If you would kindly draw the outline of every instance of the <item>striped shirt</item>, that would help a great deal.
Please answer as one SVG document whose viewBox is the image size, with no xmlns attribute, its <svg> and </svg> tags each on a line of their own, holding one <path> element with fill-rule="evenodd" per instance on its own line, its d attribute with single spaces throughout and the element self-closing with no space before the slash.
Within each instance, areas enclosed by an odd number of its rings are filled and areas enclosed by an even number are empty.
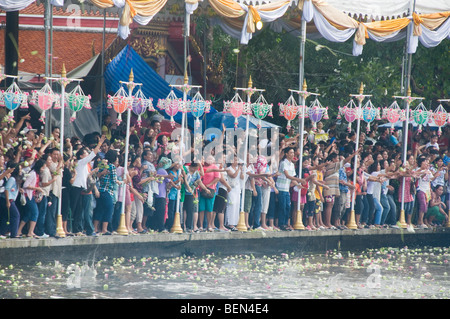
<svg viewBox="0 0 450 319">
<path fill-rule="evenodd" d="M 277 179 L 276 184 L 277 189 L 280 191 L 289 192 L 289 191 L 291 180 L 285 176 L 285 170 L 291 176 L 296 176 L 295 165 L 287 159 L 285 159 L 280 163 L 279 170 L 281 174 Z"/>
<path fill-rule="evenodd" d="M 341 162 L 333 162 L 327 165 L 324 174 L 324 181 L 329 188 L 330 189 L 324 189 L 323 192 L 323 196 L 338 196 L 340 195 L 339 184 L 339 170 L 342 166 L 343 165 L 343 161 L 339 161 Z"/>
</svg>

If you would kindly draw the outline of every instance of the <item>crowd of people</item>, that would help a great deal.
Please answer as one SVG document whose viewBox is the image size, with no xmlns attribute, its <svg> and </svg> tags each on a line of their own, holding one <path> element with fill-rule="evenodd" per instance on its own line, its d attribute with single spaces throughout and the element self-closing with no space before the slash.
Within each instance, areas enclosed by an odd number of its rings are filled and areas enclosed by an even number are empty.
<svg viewBox="0 0 450 319">
<path fill-rule="evenodd" d="M 249 152 L 245 162 L 238 155 L 239 141 L 227 142 L 221 140 L 221 148 L 214 151 L 221 154 L 226 147 L 235 153 L 230 163 L 218 161 L 214 154 L 207 155 L 198 162 L 187 162 L 182 165 L 173 156 L 180 148 L 179 138 L 172 140 L 170 132 L 161 131 L 161 121 L 157 119 L 146 121 L 141 128 L 133 120 L 130 135 L 128 156 L 125 151 L 125 132 L 123 126 L 117 126 L 110 116 L 105 116 L 101 132 L 88 134 L 82 138 L 72 137 L 60 140 L 60 128 L 55 126 L 47 137 L 32 126 L 30 114 L 13 121 L 7 117 L 1 122 L 0 147 L 0 235 L 4 238 L 30 237 L 34 238 L 57 237 L 57 214 L 62 214 L 62 226 L 65 236 L 94 236 L 116 234 L 124 214 L 126 231 L 130 234 L 168 232 L 173 228 L 176 210 L 181 211 L 181 227 L 184 232 L 224 232 L 237 231 L 238 223 L 243 222 L 248 230 L 274 231 L 292 231 L 299 215 L 307 231 L 347 229 L 352 207 L 357 228 L 397 228 L 402 207 L 409 231 L 447 225 L 450 202 L 450 188 L 448 173 L 450 166 L 450 129 L 444 126 L 442 135 L 438 136 L 432 129 L 417 130 L 411 128 L 407 137 L 408 149 L 404 163 L 401 129 L 383 128 L 373 124 L 369 131 L 360 132 L 358 149 L 356 146 L 356 133 L 333 122 L 326 129 L 321 121 L 314 127 L 307 125 L 302 133 L 303 137 L 293 128 L 280 130 L 278 139 L 258 140 L 257 149 L 268 148 L 270 143 L 278 143 L 277 153 L 264 152 L 254 156 Z M 300 149 L 303 153 L 300 171 Z"/>
</svg>

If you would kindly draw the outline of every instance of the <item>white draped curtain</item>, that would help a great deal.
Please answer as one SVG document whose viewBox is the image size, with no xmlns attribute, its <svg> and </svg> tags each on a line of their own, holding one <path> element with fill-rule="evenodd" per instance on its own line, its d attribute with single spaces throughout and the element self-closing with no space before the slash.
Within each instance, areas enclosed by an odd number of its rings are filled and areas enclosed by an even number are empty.
<svg viewBox="0 0 450 319">
<path fill-rule="evenodd" d="M 257 6 L 253 7 L 259 15 L 261 23 L 268 23 L 272 22 L 277 19 L 282 17 L 286 12 L 290 5 L 290 1 L 286 1 L 283 5 L 279 6 L 278 4 L 275 6 L 270 4 L 266 5 Z M 241 8 L 247 13 L 245 16 L 243 26 L 241 32 L 241 41 L 240 39 L 241 44 L 247 44 L 252 38 L 253 32 L 250 31 L 248 27 L 248 19 L 252 19 L 254 17 L 249 12 L 250 6 L 245 5 L 240 3 Z"/>
<path fill-rule="evenodd" d="M 408 46 L 408 53 L 412 54 L 416 52 L 418 41 L 428 48 L 439 45 L 442 40 L 446 39 L 450 39 L 450 20 L 448 12 L 443 13 L 432 17 L 425 15 L 426 17 L 435 21 L 445 21 L 438 27 L 433 29 L 433 23 L 425 23 L 415 12 L 412 16 L 389 21 L 382 21 L 365 23 L 354 20 L 344 13 L 332 7 L 327 3 L 321 0 L 304 0 L 302 10 L 302 18 L 309 22 L 313 20 L 318 32 L 326 39 L 333 42 L 345 42 L 354 35 L 353 46 L 353 55 L 357 56 L 362 54 L 364 44 L 366 38 L 379 42 L 388 41 L 396 41 L 405 37 L 406 32 L 410 32 L 411 36 Z M 409 24 L 410 26 L 408 31 L 404 31 Z"/>
<path fill-rule="evenodd" d="M 447 18 L 445 22 L 437 29 L 433 30 L 429 30 L 429 28 L 423 27 L 420 35 L 415 35 L 413 28 L 410 28 L 411 36 L 410 41 L 408 44 L 408 53 L 413 54 L 415 53 L 419 42 L 426 48 L 434 47 L 438 45 L 445 39 L 450 39 L 450 18 Z"/>
</svg>

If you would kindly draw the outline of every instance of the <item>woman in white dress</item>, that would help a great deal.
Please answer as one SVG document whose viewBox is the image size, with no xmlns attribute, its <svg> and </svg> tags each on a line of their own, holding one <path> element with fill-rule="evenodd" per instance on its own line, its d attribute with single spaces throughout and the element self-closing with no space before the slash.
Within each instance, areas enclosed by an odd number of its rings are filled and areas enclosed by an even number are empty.
<svg viewBox="0 0 450 319">
<path fill-rule="evenodd" d="M 227 226 L 232 230 L 236 230 L 235 226 L 237 226 L 239 220 L 240 200 L 240 176 L 239 172 L 241 167 L 238 165 L 238 161 L 236 155 L 232 164 L 227 167 L 226 171 L 228 178 L 228 183 L 231 187 L 231 191 L 227 195 L 226 219 L 225 224 Z"/>
</svg>

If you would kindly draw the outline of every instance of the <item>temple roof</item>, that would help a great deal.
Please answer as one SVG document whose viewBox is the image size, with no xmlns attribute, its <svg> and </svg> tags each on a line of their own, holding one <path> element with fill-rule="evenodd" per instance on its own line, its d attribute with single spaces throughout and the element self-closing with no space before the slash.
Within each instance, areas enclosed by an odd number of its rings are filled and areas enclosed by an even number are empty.
<svg viewBox="0 0 450 319">
<path fill-rule="evenodd" d="M 71 32 L 59 31 L 53 31 L 53 74 L 60 74 L 64 62 L 67 71 L 69 72 L 102 51 L 103 37 L 102 33 Z M 24 61 L 19 63 L 19 71 L 43 76 L 45 75 L 45 32 L 38 30 L 19 30 L 19 60 Z M 105 36 L 105 47 L 107 47 L 117 38 L 116 34 L 107 33 Z M 4 32 L 0 32 L 0 56 L 4 56 Z"/>
</svg>

